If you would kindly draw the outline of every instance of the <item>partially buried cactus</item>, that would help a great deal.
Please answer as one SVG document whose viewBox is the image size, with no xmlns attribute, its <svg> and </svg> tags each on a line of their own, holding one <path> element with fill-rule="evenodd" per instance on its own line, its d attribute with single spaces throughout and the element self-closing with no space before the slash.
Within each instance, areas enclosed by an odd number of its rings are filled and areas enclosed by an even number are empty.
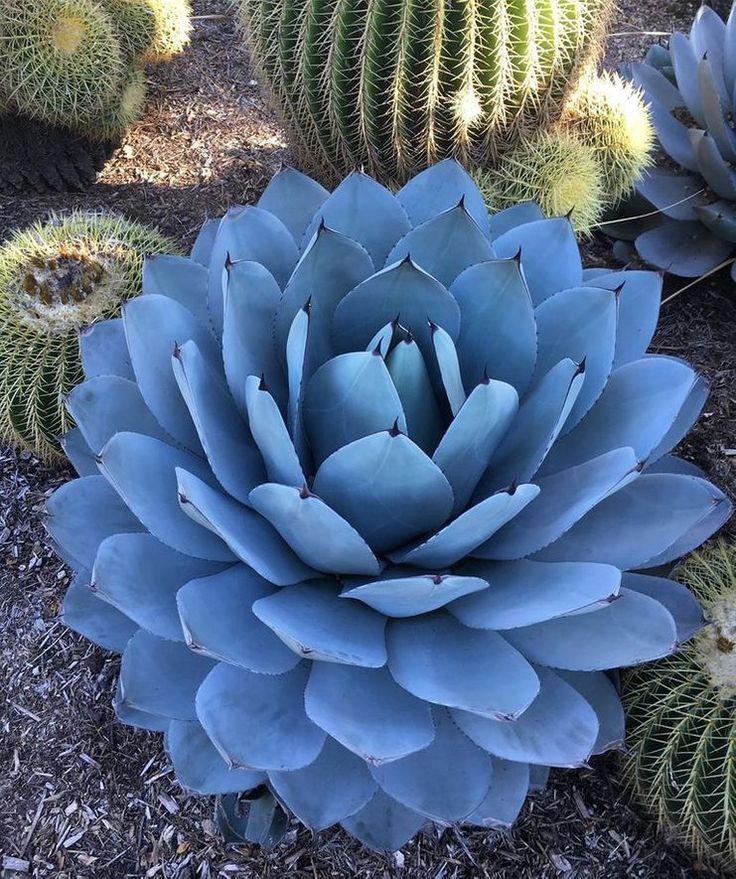
<svg viewBox="0 0 736 879">
<path fill-rule="evenodd" d="M 102 645 L 123 653 L 115 710 L 124 722 L 164 732 L 180 783 L 205 795 L 261 790 L 259 819 L 274 813 L 276 799 L 313 829 L 338 823 L 370 847 L 396 850 L 429 821 L 508 827 L 547 766 L 576 766 L 622 741 L 624 717 L 615 687 L 605 670 L 667 655 L 700 624 L 699 608 L 686 589 L 664 578 L 628 571 L 654 569 L 688 551 L 719 527 L 731 510 L 725 495 L 670 454 L 704 405 L 704 382 L 676 358 L 645 354 L 656 323 L 661 283 L 656 273 L 584 270 L 568 219 L 546 219 L 530 204 L 488 217 L 481 195 L 461 167 L 449 159 L 414 178 L 395 196 L 364 174 L 352 173 L 332 194 L 296 171 L 285 169 L 273 179 L 256 207 L 237 208 L 205 226 L 189 259 L 159 256 L 145 263 L 143 296 L 126 303 L 122 319 L 96 324 L 81 340 L 86 379 L 67 399 L 78 426 L 65 443 L 81 477 L 59 489 L 48 502 L 48 528 L 63 557 L 78 573 L 63 605 L 66 623 Z"/>
</svg>

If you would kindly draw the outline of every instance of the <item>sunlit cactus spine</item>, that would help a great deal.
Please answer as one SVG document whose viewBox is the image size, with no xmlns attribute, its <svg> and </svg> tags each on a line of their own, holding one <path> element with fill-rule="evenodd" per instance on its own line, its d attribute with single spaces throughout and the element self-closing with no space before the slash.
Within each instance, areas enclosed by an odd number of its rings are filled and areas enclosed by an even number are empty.
<svg viewBox="0 0 736 879">
<path fill-rule="evenodd" d="M 79 331 L 97 321 L 114 317 L 123 301 L 140 293 L 143 258 L 146 254 L 170 250 L 171 242 L 154 230 L 119 216 L 80 212 L 52 218 L 46 225 L 39 223 L 17 232 L 0 250 L 0 437 L 14 446 L 29 448 L 46 461 L 62 459 L 56 438 L 73 424 L 64 408 L 63 395 L 82 379 L 77 339 Z"/>
<path fill-rule="evenodd" d="M 138 60 L 151 48 L 156 38 L 157 22 L 149 0 L 102 0 L 103 5 L 114 21 L 121 43 L 125 57 L 130 60 Z"/>
<path fill-rule="evenodd" d="M 147 84 L 145 72 L 139 68 L 132 68 L 128 73 L 120 91 L 111 104 L 94 124 L 88 127 L 88 132 L 98 140 L 117 139 L 121 137 L 129 127 L 141 117 L 144 110 L 147 94 Z"/>
<path fill-rule="evenodd" d="M 524 139 L 492 169 L 476 172 L 475 179 L 491 210 L 501 210 L 521 202 L 535 201 L 547 217 L 569 215 L 576 232 L 587 234 L 600 218 L 605 200 L 601 168 L 593 148 L 565 131 L 539 132 L 528 139 Z"/>
<path fill-rule="evenodd" d="M 50 123 L 75 127 L 88 124 L 99 116 L 113 99 L 120 85 L 124 69 L 123 55 L 113 21 L 102 6 L 92 0 L 35 0 L 31 3 L 0 2 L 0 66 L 2 70 L 3 90 L 10 105 L 24 115 Z"/>
<path fill-rule="evenodd" d="M 145 4 L 151 12 L 154 20 L 154 36 L 149 48 L 143 53 L 142 60 L 146 63 L 159 63 L 168 61 L 180 54 L 189 43 L 191 38 L 192 22 L 192 10 L 189 0 L 145 0 Z"/>
<path fill-rule="evenodd" d="M 370 4 L 356 0 L 312 0 L 296 3 L 286 0 L 239 0 L 243 25 L 259 75 L 283 121 L 299 164 L 325 178 L 335 178 L 359 164 L 385 181 L 403 182 L 410 174 L 450 154 L 467 164 L 484 166 L 518 135 L 558 115 L 564 96 L 586 64 L 598 54 L 610 6 L 609 0 L 546 0 L 542 2 L 452 3 L 436 0 L 400 3 L 383 0 Z"/>
<path fill-rule="evenodd" d="M 628 715 L 628 756 L 623 767 L 627 783 L 659 821 L 700 856 L 736 869 L 736 545 L 720 542 L 693 556 L 680 568 L 678 578 L 701 600 L 709 624 L 678 654 L 630 673 L 625 679 L 623 696 Z"/>
</svg>

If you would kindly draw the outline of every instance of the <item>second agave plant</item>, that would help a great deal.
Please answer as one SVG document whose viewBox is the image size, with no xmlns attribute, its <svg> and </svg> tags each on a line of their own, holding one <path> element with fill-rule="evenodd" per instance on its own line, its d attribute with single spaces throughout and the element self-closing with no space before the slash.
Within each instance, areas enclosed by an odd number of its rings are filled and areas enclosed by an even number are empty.
<svg viewBox="0 0 736 879">
<path fill-rule="evenodd" d="M 259 791 L 257 816 L 275 816 L 278 802 L 315 830 L 337 824 L 372 848 L 397 849 L 428 823 L 509 826 L 550 766 L 574 767 L 623 741 L 623 712 L 609 669 L 666 656 L 702 626 L 701 609 L 688 590 L 655 572 L 702 542 L 727 519 L 731 504 L 699 471 L 671 454 L 703 407 L 706 385 L 685 362 L 646 353 L 657 319 L 662 280 L 656 273 L 584 270 L 570 223 L 523 204 L 489 217 L 479 192 L 460 166 L 448 159 L 409 181 L 395 196 L 364 174 L 353 173 L 331 194 L 300 173 L 286 169 L 273 178 L 257 207 L 238 208 L 204 227 L 190 258 L 156 256 L 144 267 L 144 294 L 126 304 L 122 319 L 97 323 L 81 340 L 86 379 L 68 398 L 76 432 L 66 445 L 81 476 L 58 490 L 48 502 L 48 528 L 60 553 L 77 573 L 63 606 L 68 625 L 123 655 L 115 707 L 122 721 L 162 732 L 180 783 L 204 795 Z"/>
</svg>

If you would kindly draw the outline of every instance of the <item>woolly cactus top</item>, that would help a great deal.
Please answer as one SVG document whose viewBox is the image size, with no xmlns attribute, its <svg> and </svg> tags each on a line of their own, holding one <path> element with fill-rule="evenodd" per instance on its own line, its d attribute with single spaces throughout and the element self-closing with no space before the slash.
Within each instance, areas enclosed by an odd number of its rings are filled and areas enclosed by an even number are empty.
<svg viewBox="0 0 736 879">
<path fill-rule="evenodd" d="M 478 189 L 458 164 L 447 160 L 412 179 L 396 196 L 363 174 L 352 174 L 332 193 L 290 168 L 275 176 L 256 207 L 237 208 L 205 226 L 189 259 L 159 256 L 145 263 L 143 295 L 126 304 L 122 319 L 98 323 L 81 338 L 86 380 L 67 399 L 77 426 L 65 443 L 81 477 L 58 490 L 48 503 L 50 534 L 77 576 L 63 606 L 68 624 L 123 655 L 115 710 L 123 721 L 164 732 L 180 782 L 201 793 L 232 793 L 262 786 L 313 829 L 339 823 L 369 846 L 395 850 L 428 822 L 509 825 L 545 766 L 575 766 L 622 741 L 624 720 L 616 690 L 604 670 L 666 655 L 702 625 L 700 608 L 686 589 L 664 578 L 630 571 L 655 568 L 691 550 L 725 521 L 731 505 L 700 473 L 670 454 L 706 400 L 704 382 L 679 359 L 645 354 L 656 323 L 662 279 L 654 273 L 583 270 L 573 230 L 566 218 L 546 220 L 528 203 L 489 217 Z"/>
</svg>

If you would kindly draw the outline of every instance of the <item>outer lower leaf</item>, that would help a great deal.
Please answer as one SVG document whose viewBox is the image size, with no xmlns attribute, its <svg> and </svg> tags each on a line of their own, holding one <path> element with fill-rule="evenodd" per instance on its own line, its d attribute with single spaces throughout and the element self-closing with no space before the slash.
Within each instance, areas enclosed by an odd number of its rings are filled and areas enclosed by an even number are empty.
<svg viewBox="0 0 736 879">
<path fill-rule="evenodd" d="M 370 548 L 358 532 L 342 517 L 318 497 L 302 490 L 267 482 L 251 491 L 250 500 L 255 510 L 268 520 L 305 564 L 327 573 L 377 575 L 380 571 L 380 565 Z"/>
<path fill-rule="evenodd" d="M 671 614 L 676 624 L 678 644 L 682 644 L 702 629 L 706 622 L 702 608 L 689 589 L 674 581 L 666 578 L 626 572 L 623 576 L 623 587 L 649 596 L 665 606 Z"/>
<path fill-rule="evenodd" d="M 434 729 L 429 705 L 402 689 L 393 679 L 386 668 L 370 669 L 331 663 L 318 662 L 312 664 L 305 699 L 306 710 L 309 717 L 334 739 L 366 761 L 375 764 L 398 759 L 428 746 L 434 738 Z"/>
<path fill-rule="evenodd" d="M 143 294 L 153 294 L 165 296 L 175 300 L 188 309 L 202 326 L 207 327 L 211 324 L 207 304 L 208 274 L 207 268 L 194 260 L 175 255 L 155 254 L 145 258 L 142 275 Z"/>
<path fill-rule="evenodd" d="M 666 169 L 654 168 L 637 185 L 637 191 L 642 195 L 665 216 L 678 220 L 694 221 L 698 219 L 697 208 L 707 203 L 702 177 L 696 174 L 676 174 Z"/>
<path fill-rule="evenodd" d="M 378 765 L 372 769 L 373 775 L 385 792 L 406 806 L 437 821 L 450 823 L 461 821 L 483 801 L 492 783 L 492 768 L 490 758 L 460 731 L 444 709 L 436 709 L 433 715 L 436 729 L 434 740 L 428 747 L 398 760 Z"/>
<path fill-rule="evenodd" d="M 165 739 L 167 751 L 175 770 L 177 779 L 184 787 L 204 795 L 234 793 L 251 790 L 262 784 L 267 779 L 264 773 L 252 770 L 230 768 L 211 743 L 205 731 L 197 721 L 183 721 L 173 720 L 169 725 Z"/>
<path fill-rule="evenodd" d="M 200 687 L 196 699 L 197 716 L 213 744 L 231 768 L 247 768 L 286 771 L 302 768 L 315 760 L 324 745 L 325 735 L 304 713 L 303 694 L 309 671 L 309 664 L 301 663 L 291 671 L 279 675 L 255 674 L 222 662 L 212 670 Z"/>
<path fill-rule="evenodd" d="M 590 563 L 545 563 L 522 560 L 511 562 L 494 562 L 470 560 L 461 567 L 464 574 L 484 578 L 490 587 L 476 594 L 463 597 L 449 605 L 448 610 L 466 626 L 483 629 L 504 630 L 530 625 L 614 600 L 618 593 L 621 581 L 621 572 L 613 566 Z"/>
<path fill-rule="evenodd" d="M 625 721 L 623 707 L 616 688 L 607 674 L 603 672 L 581 672 L 557 671 L 558 676 L 578 691 L 597 714 L 599 729 L 592 753 L 600 754 L 612 749 L 619 749 L 623 747 L 625 732 Z"/>
<path fill-rule="evenodd" d="M 123 655 L 120 674 L 120 684 L 122 700 L 125 705 L 143 712 L 179 720 L 196 720 L 194 701 L 198 687 L 212 669 L 214 664 L 209 660 L 199 657 L 179 642 L 169 641 L 140 630 L 128 642 Z"/>
<path fill-rule="evenodd" d="M 113 706 L 116 716 L 122 723 L 143 729 L 159 732 L 166 732 L 171 721 L 169 718 L 139 710 L 128 705 L 123 701 L 122 697 L 120 680 L 118 679 L 116 693 L 113 702 Z"/>
<path fill-rule="evenodd" d="M 136 517 L 156 537 L 171 548 L 190 556 L 217 561 L 232 561 L 234 557 L 222 540 L 187 517 L 179 507 L 176 467 L 191 471 L 204 480 L 212 480 L 211 473 L 202 460 L 181 449 L 177 449 L 151 437 L 140 434 L 123 432 L 116 434 L 106 445 L 99 455 L 100 470 Z"/>
<path fill-rule="evenodd" d="M 486 581 L 477 577 L 461 577 L 450 575 L 425 574 L 420 576 L 408 576 L 395 579 L 384 579 L 355 586 L 341 593 L 341 598 L 358 599 L 388 617 L 410 617 L 436 610 L 463 595 L 485 589 L 489 586 Z"/>
<path fill-rule="evenodd" d="M 123 652 L 127 643 L 138 628 L 134 622 L 118 610 L 96 597 L 90 588 L 88 572 L 78 573 L 65 594 L 61 615 L 65 625 L 104 649 L 119 653 Z"/>
<path fill-rule="evenodd" d="M 209 265 L 212 250 L 220 222 L 220 217 L 205 221 L 200 229 L 191 251 L 190 258 L 205 267 Z"/>
<path fill-rule="evenodd" d="M 426 817 L 400 804 L 379 789 L 366 806 L 353 815 L 343 820 L 341 824 L 350 834 L 369 848 L 379 851 L 391 851 L 398 850 L 416 834 L 426 824 Z"/>
<path fill-rule="evenodd" d="M 416 617 L 410 620 L 390 621 L 387 628 L 387 641 L 391 674 L 403 688 L 428 702 L 466 710 L 483 716 L 509 719 L 520 716 L 534 700 L 539 688 L 538 678 L 526 660 L 501 637 L 494 632 L 467 628 L 449 614 L 438 612 L 431 616 Z"/>
<path fill-rule="evenodd" d="M 274 594 L 258 599 L 253 605 L 253 613 L 269 628 L 297 655 L 316 662 L 322 661 L 377 668 L 386 663 L 385 618 L 359 603 L 341 601 L 336 587 L 327 581 L 322 583 L 301 584 L 280 590 Z"/>
<path fill-rule="evenodd" d="M 595 711 L 577 691 L 548 668 L 535 667 L 541 686 L 539 694 L 528 709 L 517 719 L 510 722 L 481 717 L 462 711 L 453 711 L 451 715 L 462 731 L 485 750 L 503 759 L 552 766 L 574 767 L 584 764 L 590 756 L 598 736 L 599 726 Z"/>
<path fill-rule="evenodd" d="M 91 450 L 86 442 L 80 429 L 76 427 L 69 431 L 59 440 L 62 450 L 79 476 L 91 476 L 98 475 L 97 463 Z"/>
<path fill-rule="evenodd" d="M 524 763 L 517 763 L 492 756 L 493 779 L 486 797 L 473 813 L 466 817 L 466 822 L 484 827 L 501 828 L 510 828 L 518 817 L 529 790 L 529 766 Z"/>
<path fill-rule="evenodd" d="M 699 222 L 689 222 L 665 221 L 656 227 L 638 236 L 635 243 L 637 251 L 643 260 L 673 274 L 685 277 L 698 277 L 713 269 L 729 256 L 733 248 L 732 244 L 715 236 Z"/>
<path fill-rule="evenodd" d="M 685 401 L 672 425 L 655 449 L 653 449 L 648 459 L 650 463 L 657 460 L 676 446 L 684 438 L 699 416 L 708 397 L 709 385 L 701 376 L 696 376 Z"/>
<path fill-rule="evenodd" d="M 133 381 L 135 377 L 130 360 L 122 319 L 116 318 L 94 323 L 80 333 L 80 354 L 85 377 L 89 379 L 101 375 L 116 375 Z"/>
<path fill-rule="evenodd" d="M 253 672 L 267 674 L 280 674 L 294 668 L 299 660 L 254 614 L 252 609 L 254 602 L 277 592 L 273 586 L 244 565 L 235 565 L 222 572 L 204 578 L 192 579 L 179 589 L 176 599 L 181 628 L 189 648 L 206 656 L 232 664 Z"/>
<path fill-rule="evenodd" d="M 339 449 L 322 463 L 315 478 L 314 491 L 356 529 L 376 552 L 384 552 L 426 531 L 433 531 L 446 520 L 452 510 L 453 493 L 447 480 L 438 467 L 407 436 L 391 431 L 383 431 L 355 441 Z M 353 572 L 343 568 L 341 572 Z"/>
<path fill-rule="evenodd" d="M 269 772 L 269 780 L 279 798 L 304 824 L 315 830 L 324 829 L 362 809 L 376 793 L 377 787 L 365 762 L 329 737 L 316 760 L 308 766 L 289 772 Z"/>
<path fill-rule="evenodd" d="M 272 177 L 258 202 L 258 207 L 278 217 L 291 233 L 297 246 L 301 244 L 310 221 L 328 197 L 330 193 L 316 181 L 292 167 L 284 166 Z"/>
</svg>

